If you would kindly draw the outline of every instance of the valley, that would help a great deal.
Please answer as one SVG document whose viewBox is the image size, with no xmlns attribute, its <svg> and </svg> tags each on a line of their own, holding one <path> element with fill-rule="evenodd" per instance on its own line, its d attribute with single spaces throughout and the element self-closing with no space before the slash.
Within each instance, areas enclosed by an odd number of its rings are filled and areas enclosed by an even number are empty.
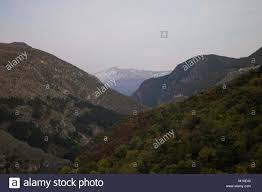
<svg viewBox="0 0 262 192">
<path fill-rule="evenodd" d="M 1 87 L 0 96 L 0 173 L 15 173 L 19 172 L 34 173 L 182 173 L 257 172 L 261 171 L 261 163 L 260 159 L 261 147 L 259 143 L 261 139 L 261 71 L 262 53 L 260 49 L 248 57 L 237 59 L 212 55 L 205 55 L 186 60 L 187 70 L 182 63 L 176 67 L 173 72 L 150 72 L 131 70 L 125 70 L 114 73 L 110 73 L 112 78 L 103 83 L 96 77 L 48 53 L 33 48 L 24 43 L 13 43 L 9 44 L 0 44 L 0 83 Z M 131 98 L 113 90 L 123 78 L 132 73 L 140 76 L 135 80 L 131 74 L 129 80 L 121 82 L 121 86 L 128 87 L 131 80 L 142 84 Z M 10 72 L 6 68 L 6 63 L 12 58 L 16 58 L 20 52 L 27 53 L 22 65 L 16 65 Z M 255 170 L 249 167 L 255 163 Z"/>
</svg>

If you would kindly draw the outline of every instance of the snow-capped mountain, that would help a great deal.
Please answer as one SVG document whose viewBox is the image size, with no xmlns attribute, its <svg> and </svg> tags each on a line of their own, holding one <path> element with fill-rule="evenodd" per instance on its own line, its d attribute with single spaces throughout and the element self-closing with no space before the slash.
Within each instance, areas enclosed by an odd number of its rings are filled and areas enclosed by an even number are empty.
<svg viewBox="0 0 262 192">
<path fill-rule="evenodd" d="M 112 67 L 112 68 L 96 73 L 95 76 L 97 77 L 105 84 L 112 79 L 116 81 L 116 85 L 112 87 L 111 88 L 125 95 L 130 96 L 138 89 L 142 82 L 146 80 L 146 79 L 155 78 L 169 74 L 172 71 L 150 71 L 131 69 L 123 69 L 116 67 Z"/>
</svg>

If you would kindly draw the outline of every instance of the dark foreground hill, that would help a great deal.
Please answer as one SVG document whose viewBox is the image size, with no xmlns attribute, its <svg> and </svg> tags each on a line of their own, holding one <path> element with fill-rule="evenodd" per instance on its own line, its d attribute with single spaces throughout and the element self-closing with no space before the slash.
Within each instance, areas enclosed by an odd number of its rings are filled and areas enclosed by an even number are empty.
<svg viewBox="0 0 262 192">
<path fill-rule="evenodd" d="M 164 105 L 158 108 L 140 115 L 127 121 L 124 121 L 115 126 L 112 133 L 104 134 L 96 138 L 93 144 L 88 147 L 77 160 L 80 166 L 78 171 L 82 173 L 195 173 L 262 173 L 262 99 L 262 69 L 261 68 L 248 73 L 229 83 L 226 88 L 222 86 L 211 88 L 182 102 Z M 71 171 L 69 167 L 64 167 L 63 172 Z M 104 140 L 105 135 L 109 140 Z"/>
<path fill-rule="evenodd" d="M 212 87 L 216 85 L 225 83 L 250 70 L 250 69 L 258 67 L 259 63 L 262 63 L 262 48 L 261 48 L 251 55 L 250 56 L 238 59 L 226 57 L 215 55 L 205 55 L 194 57 L 181 64 L 178 65 L 171 74 L 162 77 L 150 79 L 142 83 L 138 90 L 134 93 L 133 97 L 138 101 L 145 105 L 152 106 L 156 106 L 162 103 L 181 101 L 207 88 Z"/>
</svg>

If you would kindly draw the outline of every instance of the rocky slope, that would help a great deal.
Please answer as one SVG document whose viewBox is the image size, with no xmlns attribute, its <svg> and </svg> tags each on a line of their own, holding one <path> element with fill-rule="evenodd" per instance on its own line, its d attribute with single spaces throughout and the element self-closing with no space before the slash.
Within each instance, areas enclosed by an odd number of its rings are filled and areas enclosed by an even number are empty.
<svg viewBox="0 0 262 192">
<path fill-rule="evenodd" d="M 126 115 L 133 115 L 134 111 L 138 112 L 145 109 L 142 105 L 138 104 L 133 100 L 112 90 L 101 83 L 96 77 L 92 76 L 72 65 L 48 53 L 33 48 L 23 43 L 13 43 L 9 44 L 0 44 L 0 138 L 7 138 L 5 139 L 0 139 L 0 156 L 3 162 L 3 171 L 31 172 L 48 171 L 44 166 L 36 166 L 44 162 L 49 157 L 49 161 L 56 163 L 52 170 L 57 169 L 59 164 L 67 162 L 61 159 L 72 160 L 78 151 L 79 147 L 87 144 L 95 135 L 111 128 L 114 123 L 121 119 Z M 32 154 L 34 162 L 33 166 L 28 166 L 29 159 L 24 153 Z M 14 163 L 20 163 L 21 169 L 14 169 Z M 14 150 L 22 149 L 21 153 L 15 154 Z"/>
<path fill-rule="evenodd" d="M 123 114 L 132 114 L 132 110 L 140 110 L 144 107 L 138 104 L 133 100 L 110 89 L 105 89 L 101 92 L 103 85 L 97 78 L 66 62 L 48 53 L 33 48 L 23 43 L 2 44 L 0 46 L 0 57 L 1 61 L 0 66 L 0 84 L 1 88 L 0 95 L 2 97 L 14 97 L 26 99 L 29 99 L 33 97 L 45 96 L 56 97 L 63 97 L 67 95 L 72 95 L 81 99 L 90 101 L 92 103 Z M 7 65 L 15 60 L 21 61 L 9 70 Z M 26 52 L 27 57 L 21 60 L 17 59 L 20 56 Z M 96 96 L 96 93 L 99 89 L 101 93 L 99 97 Z"/>
</svg>

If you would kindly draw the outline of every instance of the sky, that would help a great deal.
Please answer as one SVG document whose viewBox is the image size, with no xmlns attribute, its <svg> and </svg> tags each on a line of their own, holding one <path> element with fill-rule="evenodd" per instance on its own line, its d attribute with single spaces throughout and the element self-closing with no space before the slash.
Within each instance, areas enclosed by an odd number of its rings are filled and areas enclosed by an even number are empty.
<svg viewBox="0 0 262 192">
<path fill-rule="evenodd" d="M 190 58 L 202 54 L 215 54 L 237 58 L 247 56 L 262 46 L 262 0 L 256 0 L 42 0 L 0 0 L 0 42 L 6 43 L 17 42 L 24 42 L 33 47 L 53 54 L 92 74 L 111 67 L 130 68 L 149 70 L 173 70 L 177 64 L 181 63 Z M 161 31 L 168 31 L 168 38 L 160 38 Z"/>
</svg>

